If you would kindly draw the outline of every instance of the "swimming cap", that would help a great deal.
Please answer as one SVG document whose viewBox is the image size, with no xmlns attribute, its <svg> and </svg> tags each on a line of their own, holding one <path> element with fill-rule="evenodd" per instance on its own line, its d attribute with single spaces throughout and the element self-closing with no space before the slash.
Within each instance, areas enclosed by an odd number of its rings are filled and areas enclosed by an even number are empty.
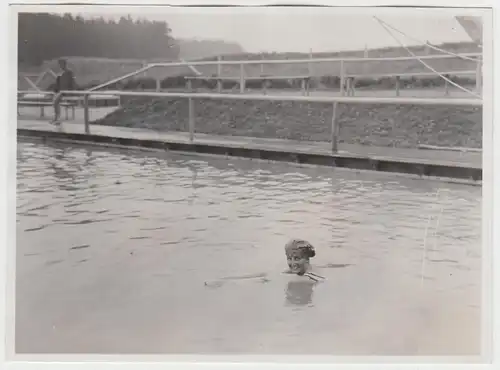
<svg viewBox="0 0 500 370">
<path fill-rule="evenodd" d="M 285 246 L 285 252 L 287 253 L 296 250 L 300 251 L 305 257 L 310 258 L 314 257 L 316 253 L 315 252 L 315 248 L 308 242 L 304 240 L 298 239 L 291 239 Z"/>
</svg>

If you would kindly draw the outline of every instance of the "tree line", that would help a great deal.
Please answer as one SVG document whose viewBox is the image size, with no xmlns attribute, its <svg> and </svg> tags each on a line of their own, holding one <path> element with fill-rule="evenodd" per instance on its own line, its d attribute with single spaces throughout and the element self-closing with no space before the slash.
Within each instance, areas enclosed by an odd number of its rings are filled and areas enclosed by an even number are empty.
<svg viewBox="0 0 500 370">
<path fill-rule="evenodd" d="M 44 61 L 66 56 L 81 57 L 144 59 L 158 58 L 167 59 L 177 59 L 180 49 L 171 34 L 171 30 L 166 22 L 159 21 L 133 20 L 130 16 L 122 17 L 117 21 L 100 18 L 88 19 L 70 14 L 59 15 L 46 13 L 20 13 L 18 19 L 18 62 L 29 65 L 39 65 Z"/>
</svg>

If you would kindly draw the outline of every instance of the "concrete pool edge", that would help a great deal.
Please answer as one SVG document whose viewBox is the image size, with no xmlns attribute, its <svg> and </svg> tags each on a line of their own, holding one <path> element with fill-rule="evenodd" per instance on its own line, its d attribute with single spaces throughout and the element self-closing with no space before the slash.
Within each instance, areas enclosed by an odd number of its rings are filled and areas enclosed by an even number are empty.
<svg viewBox="0 0 500 370">
<path fill-rule="evenodd" d="M 191 152 L 201 154 L 206 154 L 283 162 L 329 167 L 390 173 L 398 173 L 418 176 L 424 178 L 443 178 L 478 181 L 482 181 L 482 169 L 465 165 L 412 160 L 372 156 L 364 156 L 348 154 L 333 154 L 306 152 L 283 149 L 273 149 L 250 145 L 242 146 L 235 146 L 220 142 L 186 142 L 171 140 L 163 140 L 148 138 L 127 138 L 93 134 L 55 131 L 27 128 L 17 128 L 17 136 L 34 137 L 45 139 L 65 139 L 77 142 L 85 142 L 136 147 L 178 152 Z"/>
</svg>

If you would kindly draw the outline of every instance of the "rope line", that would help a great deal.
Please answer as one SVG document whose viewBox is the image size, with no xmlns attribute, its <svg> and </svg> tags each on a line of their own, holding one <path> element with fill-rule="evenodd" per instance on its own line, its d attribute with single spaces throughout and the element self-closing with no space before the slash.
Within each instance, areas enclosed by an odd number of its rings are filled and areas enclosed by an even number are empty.
<svg viewBox="0 0 500 370">
<path fill-rule="evenodd" d="M 417 60 L 423 65 L 446 81 L 450 84 L 471 95 L 481 99 L 481 96 L 477 94 L 472 91 L 467 89 L 452 81 L 436 70 L 422 60 L 414 53 L 402 42 L 392 33 L 390 29 L 385 26 L 384 23 L 375 16 L 374 17 L 396 42 L 403 48 L 412 56 Z"/>
<path fill-rule="evenodd" d="M 408 35 L 401 31 L 402 30 L 397 29 L 386 22 L 379 19 L 378 17 L 374 16 L 378 21 L 382 23 L 387 27 L 399 33 L 403 36 L 420 44 L 423 44 L 431 48 L 431 49 L 439 51 L 444 53 L 450 55 L 466 60 L 477 62 L 481 60 L 481 57 L 474 58 L 454 53 L 430 44 L 427 42 L 423 42 L 420 40 Z"/>
</svg>

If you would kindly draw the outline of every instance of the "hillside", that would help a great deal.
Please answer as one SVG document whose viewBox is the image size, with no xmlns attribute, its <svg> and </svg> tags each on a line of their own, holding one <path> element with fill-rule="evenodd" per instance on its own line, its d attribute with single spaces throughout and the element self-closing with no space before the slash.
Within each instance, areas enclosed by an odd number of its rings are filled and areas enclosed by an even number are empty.
<svg viewBox="0 0 500 370">
<path fill-rule="evenodd" d="M 206 40 L 184 39 L 177 39 L 176 41 L 179 48 L 179 57 L 186 60 L 193 60 L 217 56 L 217 55 L 240 54 L 244 53 L 244 49 L 238 43 L 232 43 L 221 40 Z"/>
<path fill-rule="evenodd" d="M 143 66 L 146 61 L 136 60 L 69 57 L 69 62 L 76 75 L 79 85 L 99 84 L 135 71 Z M 351 63 L 346 67 L 347 73 L 356 74 L 372 74 L 418 72 L 429 72 L 419 61 L 396 61 L 384 62 L 361 62 Z M 440 72 L 461 71 L 475 71 L 475 62 L 454 58 L 453 59 L 427 60 L 428 64 Z M 280 76 L 293 76 L 308 75 L 308 64 L 274 64 L 264 66 L 264 74 Z M 309 54 L 293 53 L 277 53 L 261 54 L 243 53 L 237 54 L 224 55 L 223 60 L 297 59 L 308 58 Z M 171 76 L 192 74 L 188 67 L 160 67 L 148 71 L 138 76 L 159 79 Z M 311 72 L 313 76 L 338 75 L 340 70 L 340 64 L 335 62 L 315 63 Z M 474 43 L 456 43 L 439 45 L 444 49 L 454 53 L 474 53 L 481 51 Z M 389 57 L 408 56 L 407 50 L 401 48 L 369 49 L 369 57 Z M 363 57 L 364 51 L 317 53 L 312 55 L 316 58 L 336 58 Z M 245 66 L 245 75 L 250 76 L 260 76 L 262 72 L 260 64 Z M 222 66 L 222 76 L 239 76 L 239 66 Z M 204 75 L 210 76 L 216 74 L 217 70 L 216 66 L 198 66 L 198 70 Z M 42 71 L 48 68 L 58 69 L 56 61 L 47 61 L 37 71 Z M 418 55 L 424 55 L 428 53 L 423 46 L 410 48 Z M 47 75 L 41 86 L 46 88 L 53 82 L 53 78 Z M 19 77 L 19 88 L 23 89 L 29 86 Z M 202 60 L 216 60 L 216 57 L 207 57 Z M 161 62 L 157 60 L 148 60 L 148 63 Z M 436 54 L 431 49 L 430 54 Z"/>
</svg>

